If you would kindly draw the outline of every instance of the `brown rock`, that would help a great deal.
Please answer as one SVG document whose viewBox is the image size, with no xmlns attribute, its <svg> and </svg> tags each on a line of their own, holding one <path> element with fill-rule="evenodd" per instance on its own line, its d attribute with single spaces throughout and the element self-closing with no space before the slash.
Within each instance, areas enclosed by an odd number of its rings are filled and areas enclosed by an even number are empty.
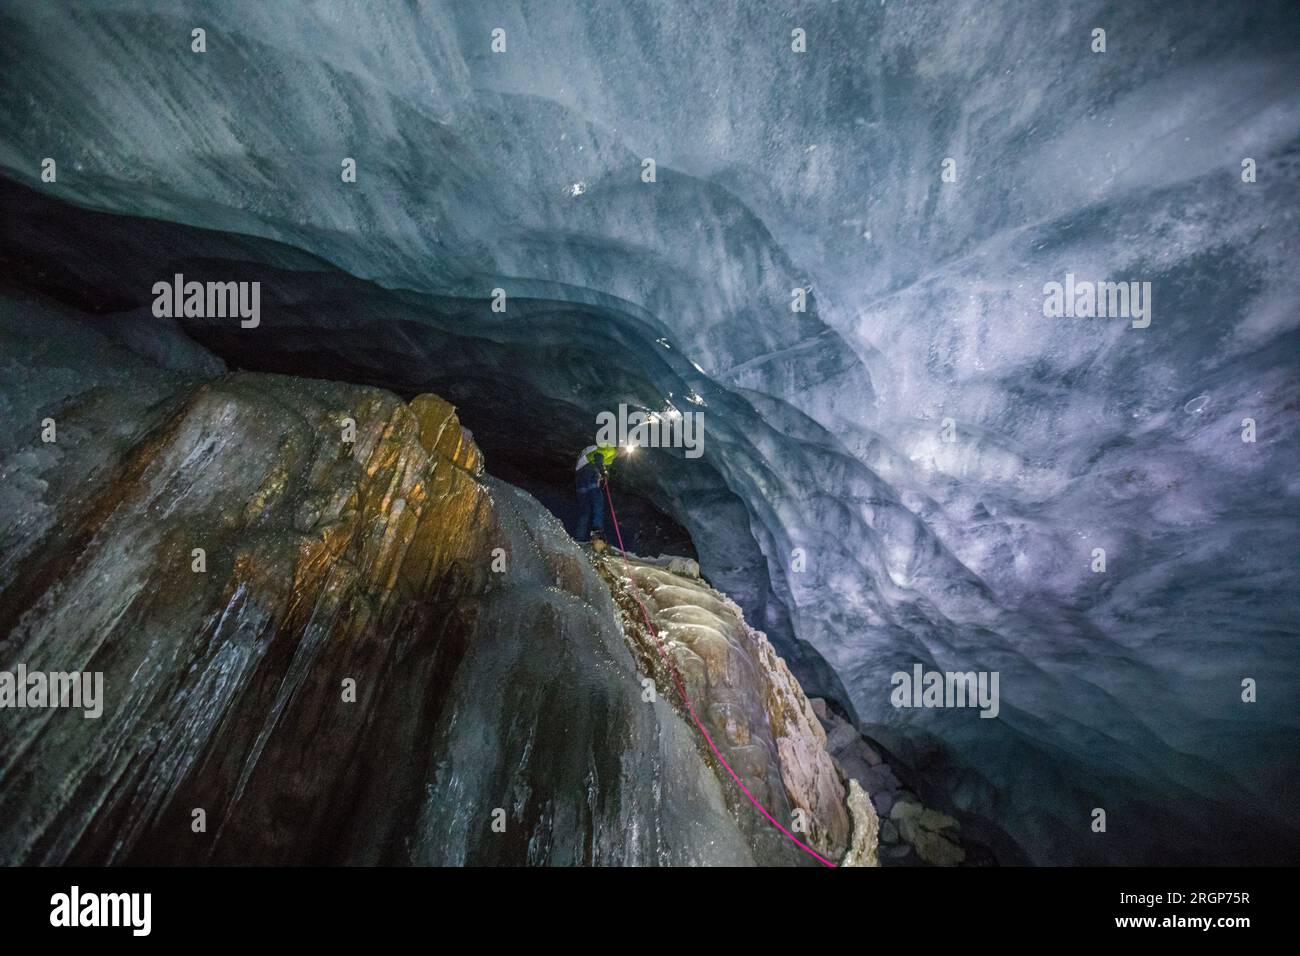
<svg viewBox="0 0 1300 956">
<path fill-rule="evenodd" d="M 878 851 L 880 832 L 879 820 L 869 797 L 856 780 L 850 780 L 847 805 L 852 821 L 852 838 L 848 849 L 840 865 L 847 867 L 879 867 Z"/>
</svg>

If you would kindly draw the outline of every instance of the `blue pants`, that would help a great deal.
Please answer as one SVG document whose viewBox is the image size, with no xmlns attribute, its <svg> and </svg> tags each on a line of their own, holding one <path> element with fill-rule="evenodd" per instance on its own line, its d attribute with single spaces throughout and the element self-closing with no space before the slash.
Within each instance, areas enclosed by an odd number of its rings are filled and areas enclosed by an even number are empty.
<svg viewBox="0 0 1300 956">
<path fill-rule="evenodd" d="M 576 538 L 579 542 L 588 540 L 593 530 L 603 532 L 604 504 L 603 489 L 598 485 L 577 488 L 580 507 L 580 515 L 577 528 Z"/>
</svg>

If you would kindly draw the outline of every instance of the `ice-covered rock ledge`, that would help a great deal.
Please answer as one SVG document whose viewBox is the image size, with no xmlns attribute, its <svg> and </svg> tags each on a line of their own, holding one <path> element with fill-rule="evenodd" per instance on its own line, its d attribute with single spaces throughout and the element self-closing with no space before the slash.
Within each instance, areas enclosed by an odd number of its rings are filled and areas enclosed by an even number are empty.
<svg viewBox="0 0 1300 956">
<path fill-rule="evenodd" d="M 680 675 L 692 707 L 725 760 L 764 807 L 780 820 L 793 820 L 798 810 L 808 825 L 801 835 L 817 850 L 849 865 L 984 865 L 994 862 L 989 850 L 963 838 L 958 820 L 925 804 L 904 781 L 910 773 L 821 698 L 809 698 L 764 634 L 748 625 L 739 605 L 701 579 L 698 563 L 686 557 L 663 555 L 654 558 L 608 551 L 590 558 L 603 578 L 610 584 L 638 667 L 687 720 L 692 718 L 675 684 L 673 669 Z M 775 840 L 781 835 L 754 810 L 700 737 L 699 751 L 718 776 L 734 813 L 751 821 L 748 831 L 758 839 Z"/>
<path fill-rule="evenodd" d="M 99 717 L 43 700 L 0 708 L 0 864 L 120 863 L 682 865 L 817 864 L 737 802 L 700 748 L 699 732 L 666 699 L 643 699 L 644 664 L 634 652 L 610 590 L 557 520 L 530 496 L 485 474 L 482 456 L 449 404 L 432 394 L 405 401 L 378 388 L 260 373 L 220 374 L 220 365 L 167 349 L 167 369 L 98 322 L 44 302 L 0 296 L 0 405 L 15 428 L 0 434 L 0 670 L 102 674 Z M 809 810 L 811 839 L 838 859 L 851 838 L 843 791 L 808 701 L 772 648 L 745 629 L 737 608 L 695 579 L 645 565 L 640 580 L 655 583 L 656 610 L 696 656 L 681 667 L 707 709 L 733 762 L 783 819 L 795 803 Z M 871 856 L 863 830 L 854 842 L 859 859 Z"/>
<path fill-rule="evenodd" d="M 853 843 L 852 863 L 875 866 L 877 818 L 869 801 L 849 801 L 844 777 L 827 749 L 827 736 L 810 701 L 766 636 L 748 625 L 739 606 L 701 579 L 696 561 L 671 555 L 651 558 L 607 552 L 592 561 L 611 586 L 640 669 L 649 676 L 653 691 L 670 701 L 688 720 L 698 717 L 721 755 L 756 801 L 820 853 L 839 861 Z M 721 780 L 730 805 L 757 841 L 787 840 L 753 808 L 700 735 L 699 751 Z"/>
</svg>

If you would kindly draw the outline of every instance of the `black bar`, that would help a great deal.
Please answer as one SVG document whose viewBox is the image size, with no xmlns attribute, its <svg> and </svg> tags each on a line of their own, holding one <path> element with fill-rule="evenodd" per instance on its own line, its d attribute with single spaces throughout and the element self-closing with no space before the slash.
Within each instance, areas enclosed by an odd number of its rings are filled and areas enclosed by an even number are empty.
<svg viewBox="0 0 1300 956">
<path fill-rule="evenodd" d="M 680 870 L 669 873 L 654 870 L 392 869 L 164 869 L 11 868 L 0 870 L 0 906 L 6 944 L 28 939 L 136 942 L 143 939 L 186 944 L 344 943 L 400 939 L 411 934 L 440 950 L 467 933 L 475 941 L 457 945 L 499 946 L 506 940 L 609 946 L 638 939 L 685 940 L 706 932 L 715 945 L 769 942 L 788 932 L 814 946 L 856 940 L 865 946 L 892 938 L 919 953 L 941 945 L 1043 941 L 1045 931 L 1058 941 L 1100 937 L 1152 942 L 1202 939 L 1230 945 L 1259 931 L 1276 935 L 1293 920 L 1288 905 L 1294 872 L 1286 869 L 1068 869 Z M 132 927 L 52 927 L 53 897 L 75 886 L 80 894 L 150 893 L 148 936 L 135 936 Z M 1248 925 L 1164 925 L 1164 920 L 1248 920 Z M 1154 925 L 1118 925 L 1132 919 L 1154 919 Z"/>
</svg>

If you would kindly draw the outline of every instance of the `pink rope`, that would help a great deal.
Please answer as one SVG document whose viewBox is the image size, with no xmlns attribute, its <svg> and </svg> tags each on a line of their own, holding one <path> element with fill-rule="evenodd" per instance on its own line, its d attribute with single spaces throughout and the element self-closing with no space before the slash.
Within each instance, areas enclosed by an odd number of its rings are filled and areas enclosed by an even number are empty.
<svg viewBox="0 0 1300 956">
<path fill-rule="evenodd" d="M 620 550 L 630 582 L 634 585 L 632 596 L 639 606 L 648 629 L 654 639 L 656 648 L 669 669 L 682 699 L 695 724 L 708 743 L 713 753 L 748 799 L 771 824 L 804 851 L 829 868 L 837 868 L 835 864 L 825 858 L 799 839 L 769 813 L 752 794 L 722 755 L 695 711 L 674 663 L 664 648 L 650 619 L 647 608 L 636 593 L 635 581 L 627 558 L 609 488 L 605 481 L 605 491 Z"/>
</svg>

